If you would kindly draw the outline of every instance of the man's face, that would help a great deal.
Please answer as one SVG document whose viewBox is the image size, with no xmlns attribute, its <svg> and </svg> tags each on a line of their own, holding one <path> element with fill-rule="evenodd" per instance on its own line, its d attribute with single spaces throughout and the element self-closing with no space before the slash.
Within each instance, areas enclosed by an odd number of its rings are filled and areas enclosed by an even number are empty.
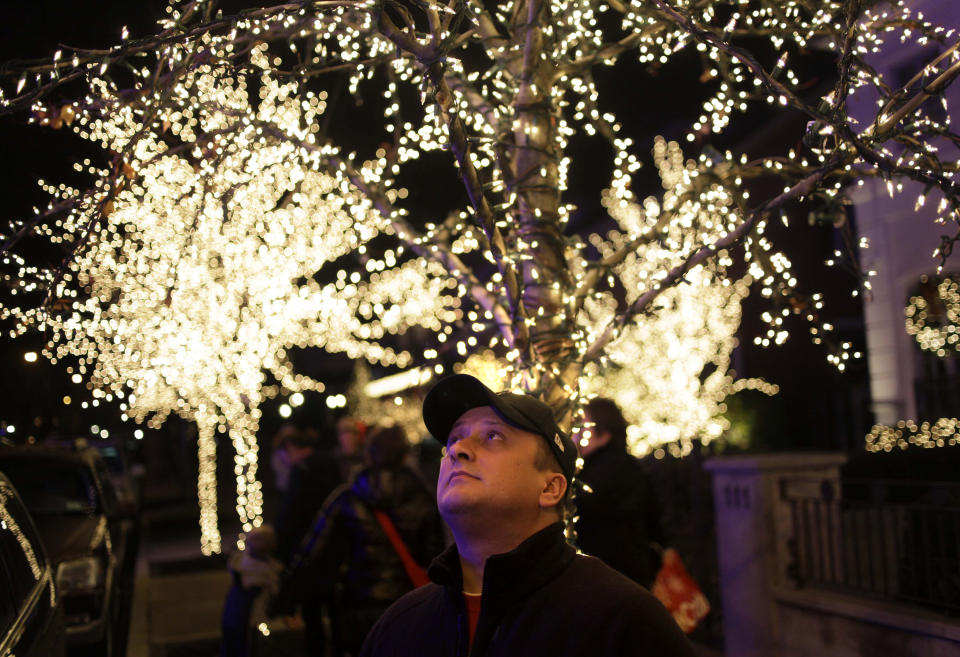
<svg viewBox="0 0 960 657">
<path fill-rule="evenodd" d="M 359 442 L 359 435 L 357 431 L 351 427 L 340 427 L 337 432 L 337 437 L 342 453 L 351 456 L 358 452 Z"/>
<path fill-rule="evenodd" d="M 292 443 L 288 443 L 285 451 L 287 456 L 288 463 L 292 465 L 296 465 L 302 462 L 312 455 L 313 449 L 308 446 L 298 446 Z"/>
<path fill-rule="evenodd" d="M 457 420 L 450 432 L 441 464 L 437 490 L 438 507 L 444 518 L 481 511 L 494 511 L 500 513 L 518 512 L 536 514 L 539 510 L 540 494 L 551 474 L 537 470 L 535 464 L 540 436 L 508 424 L 489 406 L 470 409 Z"/>
</svg>

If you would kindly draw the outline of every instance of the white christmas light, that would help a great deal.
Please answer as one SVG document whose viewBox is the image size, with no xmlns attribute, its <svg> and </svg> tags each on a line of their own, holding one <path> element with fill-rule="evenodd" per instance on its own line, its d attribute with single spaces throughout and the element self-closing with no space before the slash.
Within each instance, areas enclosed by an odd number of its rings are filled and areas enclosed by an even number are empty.
<svg viewBox="0 0 960 657">
<path fill-rule="evenodd" d="M 51 339 L 42 356 L 69 365 L 73 382 L 87 384 L 94 398 L 84 409 L 129 391 L 127 415 L 156 428 L 172 412 L 197 423 L 202 549 L 219 551 L 215 495 L 216 435 L 226 435 L 233 445 L 237 512 L 246 530 L 261 522 L 256 435 L 263 400 L 324 387 L 292 370 L 288 349 L 315 346 L 379 365 L 444 373 L 440 350 L 467 357 L 488 342 L 509 365 L 506 386 L 542 394 L 569 423 L 586 396 L 610 389 L 631 414 L 633 449 L 685 452 L 694 436 L 710 439 L 723 433 L 722 398 L 740 386 L 770 390 L 764 382 L 735 382 L 728 372 L 733 333 L 748 286 L 771 303 L 757 345 L 783 344 L 792 314 L 808 320 L 813 342 L 827 342 L 834 327 L 822 317 L 824 298 L 799 299 L 791 262 L 773 246 L 766 229 L 789 202 L 812 197 L 829 207 L 819 218 L 842 225 L 845 184 L 857 176 L 880 176 L 897 195 L 908 178 L 944 194 L 923 207 L 943 224 L 956 220 L 955 164 L 937 151 L 939 135 L 952 135 L 940 94 L 960 72 L 956 35 L 899 6 L 869 5 L 847 26 L 848 2 L 777 0 L 707 2 L 557 0 L 549 3 L 423 3 L 409 27 L 396 25 L 378 2 L 284 4 L 231 16 L 209 16 L 171 1 L 155 37 L 127 37 L 113 50 L 62 49 L 39 69 L 4 68 L 0 111 L 26 110 L 41 126 L 69 127 L 103 149 L 104 158 L 75 162 L 75 169 L 96 179 L 89 191 L 44 180 L 53 203 L 2 237 L 9 245 L 30 234 L 74 255 L 64 267 L 41 268 L 12 250 L 2 254 L 3 277 L 11 289 L 0 316 L 14 321 L 14 335 L 42 328 Z M 709 148 L 693 158 L 661 138 L 654 146 L 664 194 L 635 199 L 632 179 L 645 157 L 600 98 L 593 72 L 626 58 L 658 68 L 692 47 L 706 63 L 701 79 L 708 97 L 684 138 L 687 144 L 704 143 L 756 103 L 799 111 L 809 122 L 800 152 L 757 159 Z M 566 228 L 573 208 L 565 198 L 574 136 L 613 154 L 612 175 L 603 202 L 618 228 L 605 236 L 573 237 Z M 383 145 L 366 154 L 344 153 L 324 131 L 329 74 L 343 71 L 355 98 L 381 84 Z M 398 181 L 409 163 L 429 157 L 454 162 L 472 202 L 437 223 L 408 222 L 410 191 Z M 891 43 L 948 44 L 904 86 L 859 63 Z M 799 62 L 810 49 L 830 49 L 842 73 L 833 89 L 812 105 Z M 417 325 L 436 337 L 419 354 L 391 349 L 383 338 Z M 42 100 L 65 80 L 87 80 L 88 94 L 57 107 Z M 860 126 L 847 113 L 848 100 L 862 98 L 876 104 L 876 119 Z M 828 358 L 841 371 L 857 355 L 842 341 Z M 765 200 L 750 197 L 754 178 L 783 191 Z M 345 395 L 326 396 L 330 409 L 346 405 Z M 756 40 L 764 56 L 744 50 Z"/>
</svg>

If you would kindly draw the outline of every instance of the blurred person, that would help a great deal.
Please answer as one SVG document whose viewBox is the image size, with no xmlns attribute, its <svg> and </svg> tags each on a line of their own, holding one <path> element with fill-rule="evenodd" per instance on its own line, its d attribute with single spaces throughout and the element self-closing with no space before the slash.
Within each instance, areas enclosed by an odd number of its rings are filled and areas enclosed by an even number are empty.
<svg viewBox="0 0 960 657">
<path fill-rule="evenodd" d="M 271 442 L 271 469 L 273 474 L 274 486 L 279 493 L 285 494 L 289 487 L 289 481 L 293 466 L 290 460 L 286 443 L 289 437 L 300 430 L 290 423 L 284 423 L 274 436 Z"/>
<path fill-rule="evenodd" d="M 338 446 L 336 454 L 340 468 L 342 481 L 346 482 L 351 481 L 353 477 L 364 465 L 364 447 L 367 430 L 367 425 L 363 421 L 352 417 L 346 416 L 339 419 L 336 424 L 336 434 Z"/>
<path fill-rule="evenodd" d="M 650 588 L 659 567 L 658 547 L 663 544 L 663 532 L 660 520 L 660 509 L 653 490 L 640 462 L 626 451 L 626 431 L 628 425 L 616 403 L 607 398 L 594 398 L 585 405 L 583 427 L 580 434 L 580 451 L 585 463 L 578 477 L 593 491 L 581 491 L 576 498 L 579 519 L 576 524 L 579 546 L 584 553 L 595 556 L 644 587 Z"/>
<path fill-rule="evenodd" d="M 289 610 L 292 602 L 333 586 L 335 611 L 332 615 L 335 654 L 357 655 L 366 634 L 387 607 L 417 584 L 423 567 L 444 547 L 442 523 L 432 495 L 417 473 L 403 462 L 411 447 L 400 426 L 373 428 L 365 442 L 365 465 L 348 484 L 338 489 L 324 506 L 292 561 L 278 600 L 278 608 Z M 305 613 L 304 619 L 308 626 L 319 621 Z M 308 639 L 308 650 L 316 650 L 316 644 Z"/>
<path fill-rule="evenodd" d="M 435 496 L 440 464 L 443 456 L 442 447 L 437 441 L 428 438 L 419 442 L 415 447 L 415 459 L 416 466 L 422 478 Z"/>
<path fill-rule="evenodd" d="M 248 532 L 245 538 L 245 548 L 232 554 L 227 565 L 231 574 L 232 584 L 226 598 L 221 620 L 222 635 L 220 657 L 247 657 L 250 652 L 250 636 L 255 623 L 266 617 L 265 611 L 267 598 L 277 593 L 280 575 L 284 565 L 274 557 L 277 547 L 277 537 L 273 527 L 265 524 Z"/>
<path fill-rule="evenodd" d="M 343 482 L 335 455 L 319 447 L 319 437 L 316 432 L 308 431 L 289 425 L 289 429 L 285 431 L 281 447 L 284 454 L 283 458 L 289 465 L 289 476 L 287 488 L 281 499 L 275 522 L 278 541 L 278 556 L 287 563 L 296 549 L 328 495 Z"/>
<path fill-rule="evenodd" d="M 548 655 L 552 657 L 694 657 L 693 649 L 667 611 L 648 591 L 595 558 L 579 554 L 565 541 L 564 522 L 568 485 L 574 474 L 577 457 L 576 446 L 556 422 L 551 408 L 532 396 L 507 392 L 495 393 L 472 376 L 461 374 L 442 379 L 425 397 L 422 413 L 429 432 L 446 445 L 438 482 L 436 502 L 456 541 L 429 565 L 429 583 L 405 595 L 385 612 L 368 636 L 360 653 L 362 657 L 518 657 L 526 655 Z"/>
</svg>

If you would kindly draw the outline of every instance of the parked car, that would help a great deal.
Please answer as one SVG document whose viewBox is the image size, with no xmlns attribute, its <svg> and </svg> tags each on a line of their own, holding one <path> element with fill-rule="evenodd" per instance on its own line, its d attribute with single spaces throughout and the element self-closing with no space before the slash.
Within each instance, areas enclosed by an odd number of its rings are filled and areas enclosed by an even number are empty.
<svg viewBox="0 0 960 657">
<path fill-rule="evenodd" d="M 10 481 L 0 472 L 0 657 L 63 657 L 65 649 L 63 616 L 54 583 L 54 573 L 36 529 L 27 511 Z"/>
<path fill-rule="evenodd" d="M 113 654 L 113 640 L 123 603 L 121 599 L 131 590 L 129 579 L 133 571 L 123 562 L 130 523 L 119 513 L 115 491 L 102 458 L 95 449 L 61 449 L 33 446 L 0 449 L 0 468 L 14 484 L 32 517 L 55 568 L 56 586 L 60 594 L 65 616 L 67 642 L 70 647 L 87 648 L 91 654 L 108 657 Z"/>
<path fill-rule="evenodd" d="M 107 439 L 91 439 L 87 444 L 98 451 L 103 458 L 109 472 L 117 494 L 118 504 L 121 513 L 134 519 L 139 516 L 141 500 L 141 482 L 144 472 L 142 465 L 131 463 L 123 438 L 111 437 Z"/>
<path fill-rule="evenodd" d="M 45 439 L 39 445 L 43 447 L 51 447 L 70 450 L 82 450 L 91 448 L 99 452 L 106 466 L 116 494 L 118 511 L 122 515 L 136 520 L 139 516 L 141 497 L 141 480 L 145 470 L 140 464 L 131 464 L 123 438 L 110 437 L 105 439 L 80 437 L 70 439 L 57 436 Z"/>
<path fill-rule="evenodd" d="M 126 537 L 126 552 L 122 557 L 128 568 L 133 567 L 139 543 L 140 524 L 141 483 L 143 475 L 143 467 L 138 464 L 131 464 L 122 438 L 92 439 L 81 437 L 73 439 L 56 438 L 44 440 L 40 445 L 44 447 L 52 447 L 69 450 L 82 451 L 89 448 L 98 451 L 105 465 L 116 496 L 116 512 L 124 525 L 123 530 Z"/>
</svg>

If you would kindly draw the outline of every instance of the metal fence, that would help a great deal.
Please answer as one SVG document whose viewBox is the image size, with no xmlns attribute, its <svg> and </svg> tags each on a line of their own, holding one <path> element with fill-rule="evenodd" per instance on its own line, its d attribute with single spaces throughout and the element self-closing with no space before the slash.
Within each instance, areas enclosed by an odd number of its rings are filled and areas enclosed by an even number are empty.
<svg viewBox="0 0 960 657">
<path fill-rule="evenodd" d="M 804 478 L 781 479 L 781 499 L 789 505 L 793 535 L 788 544 L 790 557 L 789 572 L 799 586 L 829 589 L 938 610 L 951 615 L 960 615 L 960 483 L 854 479 L 835 481 Z"/>
</svg>

